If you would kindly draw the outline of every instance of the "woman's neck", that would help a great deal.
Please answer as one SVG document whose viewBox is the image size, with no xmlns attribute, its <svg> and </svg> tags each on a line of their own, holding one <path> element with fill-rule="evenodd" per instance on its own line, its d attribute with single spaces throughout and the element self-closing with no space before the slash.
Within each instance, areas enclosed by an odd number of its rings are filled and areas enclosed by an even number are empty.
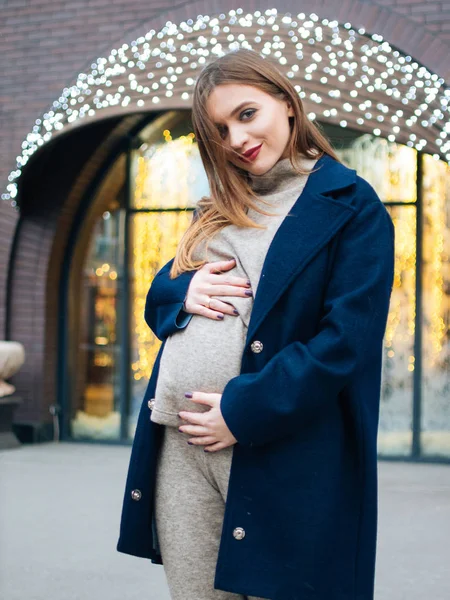
<svg viewBox="0 0 450 600">
<path fill-rule="evenodd" d="M 260 175 L 249 173 L 249 184 L 253 191 L 259 195 L 266 195 L 273 194 L 285 191 L 298 184 L 298 178 L 302 176 L 294 169 L 289 158 L 281 159 L 266 172 Z M 298 161 L 303 169 L 309 171 L 314 163 L 315 159 L 310 159 L 301 154 L 298 157 Z"/>
</svg>

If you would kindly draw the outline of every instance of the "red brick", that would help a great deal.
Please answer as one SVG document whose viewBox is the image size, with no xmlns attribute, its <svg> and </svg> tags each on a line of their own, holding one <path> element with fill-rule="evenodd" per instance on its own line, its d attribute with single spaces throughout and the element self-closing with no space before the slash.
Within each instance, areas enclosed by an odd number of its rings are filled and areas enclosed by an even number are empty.
<svg viewBox="0 0 450 600">
<path fill-rule="evenodd" d="M 411 6 L 411 11 L 413 14 L 416 13 L 436 13 L 441 11 L 441 8 L 439 3 L 433 2 L 420 2 L 422 3 Z"/>
<path fill-rule="evenodd" d="M 441 23 L 446 22 L 450 22 L 450 10 L 446 11 L 441 11 L 439 12 L 426 14 L 425 18 L 427 23 L 439 22 Z"/>
</svg>

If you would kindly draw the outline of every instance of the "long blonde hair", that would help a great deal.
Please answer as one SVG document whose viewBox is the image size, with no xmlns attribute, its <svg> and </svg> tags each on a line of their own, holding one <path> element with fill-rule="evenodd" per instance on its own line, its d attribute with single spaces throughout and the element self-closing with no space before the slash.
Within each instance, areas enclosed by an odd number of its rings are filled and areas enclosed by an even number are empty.
<svg viewBox="0 0 450 600">
<path fill-rule="evenodd" d="M 194 88 L 192 108 L 192 123 L 202 161 L 208 179 L 211 196 L 200 199 L 197 205 L 198 216 L 192 222 L 180 240 L 169 277 L 174 278 L 183 272 L 200 268 L 206 261 L 194 261 L 192 257 L 193 250 L 202 241 L 208 242 L 217 231 L 230 224 L 243 227 L 263 228 L 246 215 L 248 207 L 264 215 L 274 214 L 262 210 L 258 204 L 269 204 L 260 197 L 256 203 L 257 196 L 250 186 L 248 172 L 236 166 L 227 159 L 231 155 L 240 156 L 235 150 L 225 148 L 219 132 L 209 117 L 206 107 L 207 100 L 216 85 L 235 83 L 253 86 L 277 99 L 290 101 L 295 116 L 291 118 L 291 134 L 288 147 L 290 163 L 299 174 L 307 174 L 298 163 L 298 155 L 302 154 L 308 158 L 320 158 L 324 153 L 340 161 L 330 143 L 314 123 L 310 121 L 305 113 L 301 99 L 293 86 L 272 62 L 252 50 L 239 48 L 209 63 L 200 73 Z"/>
</svg>

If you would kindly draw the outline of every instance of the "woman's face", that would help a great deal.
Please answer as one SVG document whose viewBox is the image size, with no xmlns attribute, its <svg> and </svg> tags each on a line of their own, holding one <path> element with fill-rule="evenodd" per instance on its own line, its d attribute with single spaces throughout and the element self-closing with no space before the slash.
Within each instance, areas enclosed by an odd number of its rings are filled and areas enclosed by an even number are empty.
<svg viewBox="0 0 450 600">
<path fill-rule="evenodd" d="M 218 128 L 225 147 L 230 148 L 242 155 L 251 149 L 260 146 L 260 150 L 251 160 L 230 155 L 230 162 L 245 170 L 257 175 L 265 173 L 281 159 L 287 157 L 287 146 L 291 134 L 288 116 L 295 116 L 291 105 L 286 101 L 279 100 L 253 86 L 241 84 L 222 84 L 215 87 L 208 99 L 207 106 L 208 114 Z"/>
</svg>

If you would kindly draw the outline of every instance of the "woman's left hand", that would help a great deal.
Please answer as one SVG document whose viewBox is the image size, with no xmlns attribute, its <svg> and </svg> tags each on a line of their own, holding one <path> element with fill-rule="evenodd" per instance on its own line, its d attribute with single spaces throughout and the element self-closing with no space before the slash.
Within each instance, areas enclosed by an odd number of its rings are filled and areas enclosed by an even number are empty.
<svg viewBox="0 0 450 600">
<path fill-rule="evenodd" d="M 193 412 L 181 411 L 177 414 L 185 421 L 189 424 L 184 424 L 179 427 L 179 431 L 194 436 L 187 441 L 195 445 L 206 445 L 205 451 L 212 452 L 223 449 L 236 443 L 237 440 L 228 428 L 223 418 L 220 408 L 220 401 L 223 394 L 197 392 L 193 391 L 191 400 L 194 402 L 207 405 L 211 407 L 209 411 L 203 412 Z"/>
</svg>

